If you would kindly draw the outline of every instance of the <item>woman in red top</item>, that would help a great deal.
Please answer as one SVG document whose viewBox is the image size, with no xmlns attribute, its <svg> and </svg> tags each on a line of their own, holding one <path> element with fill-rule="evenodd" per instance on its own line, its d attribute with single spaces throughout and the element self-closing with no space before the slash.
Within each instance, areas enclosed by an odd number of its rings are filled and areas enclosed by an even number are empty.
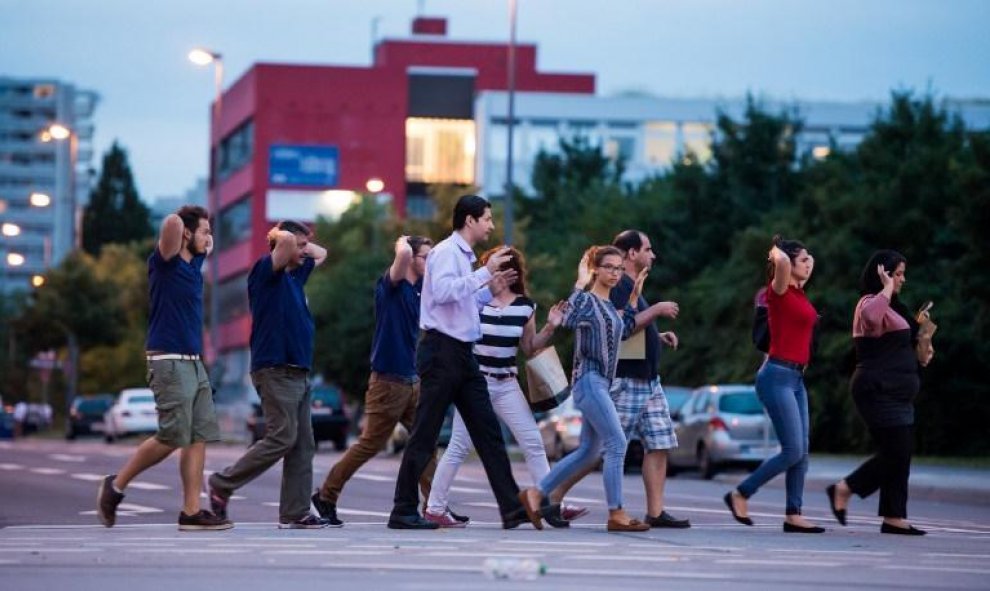
<svg viewBox="0 0 990 591">
<path fill-rule="evenodd" d="M 808 464 L 809 430 L 808 398 L 803 379 L 804 370 L 810 359 L 812 335 L 817 318 L 817 312 L 804 293 L 803 287 L 811 275 L 815 261 L 801 242 L 775 237 L 769 255 L 770 286 L 767 290 L 768 320 L 770 339 L 769 354 L 757 374 L 756 390 L 772 421 L 781 444 L 781 452 L 765 461 L 734 490 L 724 496 L 724 500 L 736 520 L 746 525 L 754 523 L 748 516 L 747 500 L 765 483 L 786 470 L 786 504 L 783 531 L 790 533 L 822 533 L 824 529 L 813 524 L 801 515 L 804 482 Z"/>
</svg>

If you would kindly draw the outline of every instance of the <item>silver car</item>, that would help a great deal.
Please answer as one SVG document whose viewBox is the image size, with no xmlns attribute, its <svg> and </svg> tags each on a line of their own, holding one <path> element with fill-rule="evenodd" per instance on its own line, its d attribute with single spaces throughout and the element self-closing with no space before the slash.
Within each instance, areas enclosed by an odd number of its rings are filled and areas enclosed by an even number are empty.
<svg viewBox="0 0 990 591">
<path fill-rule="evenodd" d="M 576 449 L 579 443 L 582 421 L 582 413 L 574 406 L 573 397 L 569 397 L 557 407 L 544 413 L 537 413 L 536 418 L 546 451 L 549 460 L 557 460 Z"/>
<path fill-rule="evenodd" d="M 696 389 L 682 408 L 674 425 L 680 446 L 669 451 L 669 464 L 673 470 L 697 468 L 704 479 L 710 479 L 718 472 L 730 466 L 742 466 L 752 470 L 766 458 L 779 452 L 780 446 L 776 434 L 753 385 L 711 385 Z"/>
</svg>

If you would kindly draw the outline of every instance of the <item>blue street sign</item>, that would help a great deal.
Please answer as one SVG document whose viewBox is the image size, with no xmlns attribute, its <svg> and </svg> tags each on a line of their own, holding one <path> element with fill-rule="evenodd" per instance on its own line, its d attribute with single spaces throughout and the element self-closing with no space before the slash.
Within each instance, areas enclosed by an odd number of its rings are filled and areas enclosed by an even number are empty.
<svg viewBox="0 0 990 591">
<path fill-rule="evenodd" d="M 269 185 L 299 186 L 329 188 L 334 187 L 338 184 L 339 154 L 337 146 L 321 145 L 282 145 L 276 144 L 269 147 Z"/>
</svg>

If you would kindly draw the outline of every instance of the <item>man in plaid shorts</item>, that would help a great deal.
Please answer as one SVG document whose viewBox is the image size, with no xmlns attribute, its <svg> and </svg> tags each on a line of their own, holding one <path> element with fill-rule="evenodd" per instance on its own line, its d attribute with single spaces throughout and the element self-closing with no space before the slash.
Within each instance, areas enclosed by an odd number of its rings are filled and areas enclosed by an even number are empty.
<svg viewBox="0 0 990 591">
<path fill-rule="evenodd" d="M 666 398 L 658 376 L 660 350 L 664 345 L 676 349 L 678 340 L 674 332 L 658 332 L 654 320 L 659 317 L 675 319 L 680 311 L 676 302 L 665 301 L 651 305 L 641 296 L 637 304 L 636 328 L 642 330 L 645 343 L 644 359 L 620 359 L 610 392 L 627 438 L 638 437 L 644 448 L 642 470 L 647 500 L 647 512 L 644 521 L 653 527 L 690 528 L 689 520 L 676 518 L 664 510 L 663 500 L 667 469 L 668 450 L 678 445 Z M 637 275 L 645 268 L 650 268 L 656 258 L 649 238 L 642 232 L 635 230 L 625 230 L 615 237 L 612 244 L 624 252 L 624 275 L 618 284 L 611 290 L 610 299 L 616 304 L 628 302 Z"/>
<path fill-rule="evenodd" d="M 645 354 L 642 359 L 620 359 L 610 392 L 627 439 L 637 436 L 645 450 L 642 469 L 647 499 L 647 511 L 644 522 L 655 528 L 690 528 L 689 520 L 676 518 L 664 510 L 663 499 L 666 480 L 668 450 L 678 445 L 666 398 L 658 377 L 658 365 L 661 345 L 677 348 L 678 340 L 674 332 L 658 332 L 654 322 L 657 317 L 676 318 L 679 312 L 678 303 L 667 301 L 650 305 L 640 296 L 637 306 L 635 339 L 640 331 L 645 342 Z M 612 244 L 624 252 L 624 274 L 619 283 L 611 289 L 610 298 L 618 309 L 626 305 L 632 292 L 635 279 L 642 269 L 651 267 L 656 257 L 649 239 L 644 233 L 636 230 L 625 230 L 616 236 Z M 551 503 L 559 503 L 570 488 L 595 468 L 590 465 L 550 493 Z"/>
</svg>

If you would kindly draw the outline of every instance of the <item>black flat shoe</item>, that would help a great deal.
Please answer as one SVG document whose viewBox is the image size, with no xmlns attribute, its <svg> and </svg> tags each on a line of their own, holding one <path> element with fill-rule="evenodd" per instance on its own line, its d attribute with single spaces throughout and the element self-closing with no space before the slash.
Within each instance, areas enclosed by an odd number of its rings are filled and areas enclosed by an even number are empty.
<svg viewBox="0 0 990 591">
<path fill-rule="evenodd" d="M 886 534 L 906 535 L 913 536 L 921 536 L 926 535 L 927 531 L 910 526 L 907 528 L 903 528 L 891 525 L 885 522 L 883 522 L 881 526 L 881 533 Z"/>
<path fill-rule="evenodd" d="M 561 514 L 561 504 L 551 504 L 548 497 L 544 497 L 541 503 L 540 515 L 551 527 L 558 528 L 569 528 L 570 522 L 563 518 Z"/>
<path fill-rule="evenodd" d="M 654 517 L 646 515 L 643 521 L 653 528 L 663 528 L 684 529 L 692 527 L 688 519 L 677 519 L 666 511 L 662 511 L 659 516 Z"/>
<path fill-rule="evenodd" d="M 438 529 L 439 524 L 424 519 L 420 514 L 406 515 L 398 515 L 392 514 L 389 519 L 387 527 L 391 529 L 410 529 L 415 530 Z"/>
<path fill-rule="evenodd" d="M 723 498 L 724 501 L 731 513 L 733 518 L 738 522 L 744 525 L 751 526 L 753 525 L 753 521 L 748 517 L 742 517 L 737 514 L 733 505 L 732 500 L 732 493 L 730 492 L 725 494 Z"/>
<path fill-rule="evenodd" d="M 831 510 L 836 519 L 842 526 L 846 526 L 846 509 L 837 509 L 835 503 L 836 489 L 836 485 L 833 484 L 828 486 L 825 490 L 828 497 Z"/>
<path fill-rule="evenodd" d="M 825 533 L 825 528 L 818 526 L 805 527 L 796 525 L 785 521 L 783 524 L 783 531 L 786 533 L 795 533 L 816 534 Z"/>
<path fill-rule="evenodd" d="M 460 515 L 456 513 L 447 506 L 447 511 L 452 518 L 456 521 L 462 523 L 469 523 L 471 519 L 467 516 Z"/>
<path fill-rule="evenodd" d="M 530 523 L 529 516 L 524 508 L 521 507 L 507 514 L 502 516 L 502 528 L 506 530 L 514 529 L 525 523 Z"/>
</svg>

